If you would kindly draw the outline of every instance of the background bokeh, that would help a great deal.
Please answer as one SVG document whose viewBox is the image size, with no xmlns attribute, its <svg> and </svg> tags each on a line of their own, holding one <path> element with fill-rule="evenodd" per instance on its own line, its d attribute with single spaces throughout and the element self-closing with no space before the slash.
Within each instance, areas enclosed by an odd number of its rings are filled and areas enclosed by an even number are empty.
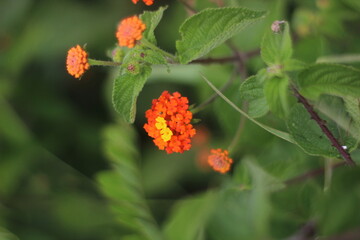
<svg viewBox="0 0 360 240">
<path fill-rule="evenodd" d="M 156 31 L 158 46 L 170 52 L 174 52 L 175 41 L 179 38 L 178 28 L 188 15 L 180 1 L 159 0 L 150 8 L 141 3 L 135 5 L 129 0 L 0 0 L 0 239 L 17 239 L 6 231 L 10 231 L 21 239 L 38 240 L 67 239 L 119 239 L 130 231 L 118 224 L 99 188 L 96 177 L 100 173 L 111 168 L 108 157 L 104 153 L 104 128 L 111 126 L 121 129 L 124 124 L 114 111 L 111 102 L 111 90 L 114 77 L 118 69 L 92 67 L 80 80 L 72 78 L 66 71 L 65 60 L 68 49 L 77 44 L 86 46 L 91 58 L 110 60 L 109 52 L 116 46 L 115 30 L 118 22 L 125 17 L 140 13 L 144 10 L 155 10 L 162 5 L 170 5 Z M 232 64 L 203 66 L 193 64 L 186 66 L 173 66 L 170 73 L 163 67 L 156 67 L 139 98 L 135 128 L 135 141 L 143 186 L 151 211 L 159 225 L 165 224 L 177 201 L 230 183 L 245 184 L 243 175 L 235 168 L 233 177 L 212 173 L 203 161 L 210 147 L 228 147 L 240 118 L 224 101 L 218 100 L 194 117 L 202 120 L 196 126 L 198 133 L 194 141 L 192 150 L 186 153 L 169 155 L 156 149 L 142 128 L 145 121 L 144 112 L 150 107 L 151 99 L 158 97 L 163 90 L 178 91 L 189 97 L 191 103 L 199 104 L 213 93 L 201 79 L 199 72 L 211 77 L 211 81 L 220 87 L 232 73 Z M 356 0 L 229 0 L 225 4 L 269 11 L 267 18 L 238 34 L 233 41 L 241 51 L 249 51 L 258 49 L 265 29 L 276 19 L 289 20 L 294 41 L 294 57 L 309 63 L 315 62 L 319 56 L 360 52 L 360 3 Z M 292 177 L 312 168 L 322 166 L 323 160 L 305 155 L 299 148 L 274 137 L 251 123 L 247 122 L 233 156 L 236 163 L 251 154 L 261 166 L 282 180 Z M 309 218 L 316 215 L 307 201 L 312 193 L 321 191 L 322 179 L 317 179 L 314 183 L 274 195 L 274 209 L 281 209 L 274 219 L 273 235 L 281 237 L 290 235 Z M 325 205 L 319 204 L 318 219 L 327 219 L 337 215 L 342 221 L 338 224 L 330 222 L 320 226 L 324 234 L 335 234 L 360 225 L 356 203 L 359 198 L 359 177 L 346 180 L 354 185 L 355 198 L 339 200 L 348 207 L 326 215 L 335 205 L 332 201 L 325 200 Z M 216 221 L 209 223 L 208 239 L 237 239 L 236 222 L 241 220 L 224 211 L 215 213 L 217 219 L 227 219 L 230 223 L 224 227 Z M 257 55 L 247 63 L 249 73 L 254 74 L 265 65 Z M 236 95 L 241 79 L 236 78 L 234 84 L 226 93 L 235 102 L 240 100 Z M 286 128 L 283 122 L 271 115 L 261 120 L 280 129 Z M 216 6 L 216 1 L 199 0 L 194 2 L 197 9 Z M 212 51 L 211 56 L 227 56 L 233 53 L 225 46 Z M 299 208 L 303 215 L 285 225 L 286 215 L 296 212 Z M 340 171 L 336 183 L 341 190 L 345 184 L 341 176 L 347 174 Z M 283 208 L 292 196 L 296 207 Z M 347 224 L 346 214 L 353 213 L 352 224 Z M 184 213 L 191 214 L 192 208 L 188 209 Z M 226 230 L 216 231 L 217 226 Z M 235 207 L 234 212 L 242 212 Z"/>
</svg>

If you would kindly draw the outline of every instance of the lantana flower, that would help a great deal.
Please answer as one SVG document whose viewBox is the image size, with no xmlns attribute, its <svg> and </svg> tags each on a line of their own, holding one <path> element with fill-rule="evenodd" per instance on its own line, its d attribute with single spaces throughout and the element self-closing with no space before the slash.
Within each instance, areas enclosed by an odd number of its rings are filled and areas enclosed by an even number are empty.
<svg viewBox="0 0 360 240">
<path fill-rule="evenodd" d="M 78 45 L 75 46 L 68 50 L 68 52 L 66 62 L 66 66 L 68 73 L 76 78 L 80 78 L 86 70 L 88 70 L 90 66 L 88 62 L 88 55 L 86 51 Z"/>
<path fill-rule="evenodd" d="M 219 172 L 221 173 L 225 173 L 229 171 L 233 161 L 228 155 L 229 154 L 227 150 L 223 150 L 219 148 L 220 149 L 211 149 L 210 153 L 211 153 L 208 157 L 208 163 L 214 170 Z"/>
<path fill-rule="evenodd" d="M 153 4 L 154 0 L 143 0 L 144 3 L 149 6 Z M 133 0 L 131 1 L 135 4 L 138 4 L 136 3 L 140 0 Z"/>
<path fill-rule="evenodd" d="M 189 106 L 187 97 L 182 97 L 180 93 L 175 92 L 171 95 L 168 91 L 164 91 L 159 98 L 153 100 L 151 109 L 147 110 L 146 113 L 147 122 L 144 126 L 144 128 L 150 137 L 154 138 L 153 142 L 160 150 L 164 150 L 169 154 L 174 152 L 183 153 L 191 148 L 191 138 L 195 135 L 196 131 L 191 124 L 192 117 L 192 113 L 188 110 Z"/>
<path fill-rule="evenodd" d="M 145 29 L 146 29 L 146 25 L 136 16 L 132 16 L 124 19 L 120 22 L 117 29 L 116 36 L 118 40 L 119 46 L 125 46 L 131 48 L 135 46 L 136 41 L 142 39 L 142 34 Z"/>
</svg>

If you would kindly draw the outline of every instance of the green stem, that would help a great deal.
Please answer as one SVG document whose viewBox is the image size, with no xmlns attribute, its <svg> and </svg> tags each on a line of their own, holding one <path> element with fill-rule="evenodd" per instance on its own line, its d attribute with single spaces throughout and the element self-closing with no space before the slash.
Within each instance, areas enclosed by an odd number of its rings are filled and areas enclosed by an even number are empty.
<svg viewBox="0 0 360 240">
<path fill-rule="evenodd" d="M 232 152 L 236 146 L 239 141 L 245 125 L 246 119 L 242 114 L 241 117 L 238 127 L 234 136 L 228 148 L 229 153 L 233 153 Z"/>
<path fill-rule="evenodd" d="M 320 168 L 312 170 L 292 178 L 285 181 L 284 182 L 287 186 L 299 183 L 308 179 L 310 179 L 318 176 L 324 174 L 325 170 L 324 168 Z M 343 166 L 347 163 L 343 161 L 334 164 L 330 166 L 333 169 Z"/>
<path fill-rule="evenodd" d="M 166 57 L 167 57 L 172 60 L 172 63 L 178 63 L 178 61 L 176 57 L 176 56 L 165 51 L 156 46 L 144 38 L 140 40 L 141 44 L 142 44 L 147 47 L 155 51 L 159 52 Z"/>
<path fill-rule="evenodd" d="M 91 66 L 119 66 L 123 63 L 118 62 L 106 61 L 91 59 L 89 57 L 88 62 Z"/>
<path fill-rule="evenodd" d="M 332 159 L 325 159 L 324 176 L 324 192 L 325 192 L 329 189 L 330 189 L 332 177 L 333 168 L 332 167 L 333 163 Z"/>
<path fill-rule="evenodd" d="M 260 127 L 272 134 L 287 141 L 291 143 L 295 143 L 294 141 L 288 133 L 272 128 L 266 125 L 259 122 L 253 118 L 251 117 L 245 112 L 238 107 L 230 100 L 220 91 L 208 80 L 205 76 L 201 75 L 203 79 L 217 94 L 233 108 L 238 112 L 251 121 Z"/>
<path fill-rule="evenodd" d="M 14 142 L 20 143 L 25 142 L 29 142 L 32 136 L 26 126 L 19 117 L 14 110 L 7 100 L 0 95 L 0 135 L 5 137 L 5 139 L 9 139 L 13 141 Z"/>
<path fill-rule="evenodd" d="M 316 62 L 319 63 L 353 63 L 360 62 L 360 54 L 343 54 L 345 55 L 340 55 L 326 56 L 318 58 Z"/>
<path fill-rule="evenodd" d="M 219 95 L 216 93 L 215 93 L 212 95 L 206 100 L 202 103 L 199 105 L 190 111 L 194 114 L 200 111 L 201 111 L 215 100 Z M 236 74 L 234 71 L 231 76 L 227 82 L 220 88 L 220 91 L 223 92 L 230 87 L 234 80 L 235 80 Z"/>
</svg>

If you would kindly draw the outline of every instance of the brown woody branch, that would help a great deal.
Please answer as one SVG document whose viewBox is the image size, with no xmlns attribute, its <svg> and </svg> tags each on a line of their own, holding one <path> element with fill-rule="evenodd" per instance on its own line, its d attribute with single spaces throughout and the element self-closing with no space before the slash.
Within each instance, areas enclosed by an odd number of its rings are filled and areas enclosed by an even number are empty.
<svg viewBox="0 0 360 240">
<path fill-rule="evenodd" d="M 312 170 L 300 175 L 293 178 L 289 179 L 284 182 L 287 186 L 290 185 L 296 184 L 308 179 L 310 179 L 324 174 L 325 170 L 325 168 L 319 168 Z M 331 167 L 332 169 L 337 168 L 346 164 L 346 162 L 338 162 L 340 163 L 333 164 Z"/>
<path fill-rule="evenodd" d="M 230 57 L 216 58 L 206 58 L 193 60 L 190 64 L 211 64 L 215 63 L 219 64 L 231 62 L 238 61 L 238 58 L 234 56 Z"/>
<path fill-rule="evenodd" d="M 179 2 L 183 4 L 187 11 L 188 10 L 190 13 L 195 14 L 197 13 L 197 10 L 190 5 L 186 0 L 179 0 Z"/>
<path fill-rule="evenodd" d="M 254 49 L 256 50 L 249 51 L 241 54 L 243 55 L 241 59 L 238 55 L 228 57 L 212 58 L 213 57 L 198 59 L 194 60 L 189 64 L 221 64 L 231 62 L 242 61 L 245 59 L 243 58 L 248 59 L 255 56 L 259 55 L 260 52 L 259 49 Z"/>
<path fill-rule="evenodd" d="M 341 234 L 336 236 L 329 237 L 323 238 L 318 239 L 320 240 L 356 240 L 360 239 L 360 228 L 357 228 Z"/>
<path fill-rule="evenodd" d="M 288 240 L 311 240 L 315 239 L 316 233 L 316 223 L 313 221 L 309 221 L 303 226 L 302 227 L 299 231 L 289 238 L 285 239 Z"/>
<path fill-rule="evenodd" d="M 306 98 L 301 95 L 297 89 L 293 86 L 292 85 L 292 90 L 294 94 L 294 95 L 298 100 L 298 102 L 302 104 L 306 109 L 310 115 L 312 119 L 316 122 L 321 129 L 323 133 L 327 136 L 331 143 L 338 151 L 347 164 L 351 166 L 355 166 L 356 165 L 354 161 L 352 159 L 349 153 L 343 148 L 339 142 L 328 128 L 326 125 L 326 121 L 325 121 L 319 117 L 319 116 L 315 111 L 312 105 L 308 102 Z"/>
</svg>

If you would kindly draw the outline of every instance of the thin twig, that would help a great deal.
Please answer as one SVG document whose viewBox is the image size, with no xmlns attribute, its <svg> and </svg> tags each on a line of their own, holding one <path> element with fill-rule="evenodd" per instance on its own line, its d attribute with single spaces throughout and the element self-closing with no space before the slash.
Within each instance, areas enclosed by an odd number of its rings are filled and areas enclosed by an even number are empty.
<svg viewBox="0 0 360 240">
<path fill-rule="evenodd" d="M 238 60 L 237 63 L 238 61 L 237 69 L 239 73 L 243 80 L 245 80 L 246 79 L 248 74 L 247 73 L 247 69 L 245 63 L 247 59 L 247 57 L 244 53 L 240 52 L 234 44 L 229 40 L 226 43 L 227 46 L 233 51 L 234 55 Z"/>
<path fill-rule="evenodd" d="M 184 5 L 187 10 L 193 14 L 196 14 L 197 12 L 197 10 L 195 9 L 189 4 L 184 0 L 177 0 Z"/>
<path fill-rule="evenodd" d="M 342 234 L 330 237 L 323 238 L 319 238 L 319 240 L 359 240 L 360 238 L 360 228 L 356 228 L 356 229 L 351 230 L 347 232 L 343 233 Z"/>
<path fill-rule="evenodd" d="M 260 55 L 260 49 L 253 49 L 255 50 L 251 50 L 245 53 L 247 59 Z"/>
<path fill-rule="evenodd" d="M 249 120 L 263 129 L 276 136 L 291 143 L 295 143 L 288 133 L 275 129 L 264 124 L 260 122 L 249 116 L 246 112 L 241 109 L 234 103 L 229 99 L 218 89 L 203 75 L 201 75 L 203 79 L 218 95 L 234 109 L 238 112 L 244 116 Z"/>
<path fill-rule="evenodd" d="M 323 133 L 327 136 L 331 143 L 338 151 L 347 164 L 351 166 L 355 166 L 356 164 L 355 163 L 352 159 L 350 155 L 340 144 L 326 125 L 326 122 L 322 119 L 319 116 L 315 111 L 313 107 L 307 100 L 307 99 L 302 96 L 294 86 L 292 86 L 292 90 L 294 94 L 294 95 L 298 100 L 306 109 L 310 115 L 312 119 L 316 122 L 321 129 Z"/>
<path fill-rule="evenodd" d="M 323 168 L 319 168 L 312 170 L 300 175 L 293 178 L 289 179 L 284 182 L 286 186 L 296 184 L 312 178 L 316 177 L 325 173 L 325 169 Z M 333 169 L 337 168 L 346 164 L 346 162 L 341 162 L 331 165 L 332 170 Z"/>
<path fill-rule="evenodd" d="M 242 56 L 243 57 L 235 56 L 225 57 L 215 58 L 211 58 L 213 57 L 198 59 L 194 60 L 188 64 L 201 64 L 205 65 L 208 64 L 212 64 L 216 63 L 217 64 L 221 64 L 229 62 L 243 61 L 253 57 L 259 55 L 260 52 L 259 49 L 255 49 L 257 50 L 252 50 L 241 54 Z M 238 51 L 236 50 L 235 50 L 236 52 Z"/>
<path fill-rule="evenodd" d="M 216 4 L 217 4 L 218 7 L 224 7 L 224 5 L 225 5 L 223 0 L 210 0 L 210 2 L 212 2 Z"/>
<path fill-rule="evenodd" d="M 324 168 L 324 192 L 328 191 L 330 189 L 332 180 L 333 170 L 332 165 L 333 161 L 334 160 L 330 158 L 326 158 L 324 162 L 325 167 Z"/>
<path fill-rule="evenodd" d="M 190 64 L 211 64 L 216 63 L 220 64 L 230 62 L 238 61 L 239 59 L 237 57 L 233 56 L 229 57 L 215 58 L 206 58 L 193 60 Z"/>
<path fill-rule="evenodd" d="M 247 55 L 239 51 L 237 47 L 233 44 L 231 40 L 228 40 L 226 43 L 228 46 L 233 52 L 238 61 L 237 68 L 237 70 L 243 81 L 248 77 L 248 71 L 246 66 L 247 56 Z M 239 125 L 232 141 L 230 145 L 229 146 L 229 152 L 233 152 L 232 151 L 238 142 L 245 125 L 247 118 L 243 115 L 241 115 Z M 242 106 L 245 111 L 247 111 L 247 104 L 243 102 Z"/>
<path fill-rule="evenodd" d="M 231 153 L 240 139 L 242 133 L 244 129 L 245 125 L 247 119 L 242 115 L 241 114 L 239 124 L 235 134 L 228 148 L 228 151 Z M 247 105 L 248 104 L 243 103 L 243 108 L 246 112 Z"/>
<path fill-rule="evenodd" d="M 313 221 L 309 221 L 303 226 L 302 227 L 299 231 L 289 238 L 286 239 L 288 240 L 313 240 L 316 234 L 316 223 Z"/>
<path fill-rule="evenodd" d="M 202 103 L 200 104 L 192 110 L 193 115 L 194 114 L 200 111 L 213 102 L 219 95 L 216 93 L 215 93 L 212 95 L 206 100 Z M 228 81 L 219 89 L 222 93 L 223 92 L 234 82 L 236 76 L 235 71 L 230 77 Z"/>
</svg>

